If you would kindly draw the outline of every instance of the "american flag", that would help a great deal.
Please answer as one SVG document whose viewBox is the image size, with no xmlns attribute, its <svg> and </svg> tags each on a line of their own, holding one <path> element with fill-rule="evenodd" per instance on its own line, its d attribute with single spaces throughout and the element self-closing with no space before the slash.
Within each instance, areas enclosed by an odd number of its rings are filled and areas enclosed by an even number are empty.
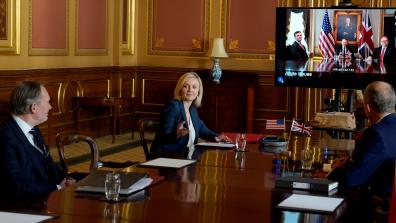
<svg viewBox="0 0 396 223">
<path fill-rule="evenodd" d="M 312 132 L 312 127 L 308 126 L 307 126 L 303 123 L 300 124 L 300 123 L 294 120 L 293 120 L 291 128 L 291 131 L 296 132 L 300 132 L 304 134 L 306 134 L 310 136 Z"/>
<path fill-rule="evenodd" d="M 365 15 L 363 16 L 361 30 L 360 28 L 360 33 L 358 41 L 358 52 L 363 56 L 361 57 L 366 58 L 372 54 L 373 54 L 374 47 L 373 38 L 373 33 L 369 16 L 369 15 L 366 9 Z"/>
<path fill-rule="evenodd" d="M 285 120 L 283 119 L 268 119 L 266 123 L 266 129 L 285 129 Z"/>
<path fill-rule="evenodd" d="M 321 53 L 324 58 L 331 58 L 334 56 L 335 50 L 335 40 L 332 31 L 331 25 L 329 19 L 328 12 L 326 9 L 325 13 L 322 26 L 320 35 L 319 40 L 319 46 L 318 46 Z"/>
</svg>

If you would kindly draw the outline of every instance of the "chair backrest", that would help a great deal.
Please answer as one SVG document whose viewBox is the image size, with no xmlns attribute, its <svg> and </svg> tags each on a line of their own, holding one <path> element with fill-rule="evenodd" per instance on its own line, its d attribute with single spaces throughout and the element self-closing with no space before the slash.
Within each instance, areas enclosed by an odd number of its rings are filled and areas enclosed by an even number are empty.
<svg viewBox="0 0 396 223">
<path fill-rule="evenodd" d="M 63 131 L 65 132 L 61 132 L 56 135 L 56 142 L 61 166 L 65 172 L 69 173 L 69 170 L 66 156 L 65 155 L 65 146 L 80 142 L 85 142 L 89 145 L 90 149 L 90 154 L 91 160 L 90 167 L 90 171 L 92 171 L 98 168 L 99 158 L 99 152 L 98 147 L 94 139 L 89 136 L 85 133 L 77 131 Z"/>
<path fill-rule="evenodd" d="M 396 159 L 395 161 L 395 170 L 393 182 L 393 189 L 391 197 L 390 205 L 389 218 L 389 222 L 396 222 Z"/>
<path fill-rule="evenodd" d="M 145 133 L 156 133 L 159 128 L 159 119 L 153 118 L 146 118 L 138 120 L 137 124 L 139 129 L 139 133 L 142 146 L 145 154 L 146 160 L 148 160 L 152 157 L 150 152 L 149 151 L 148 147 Z"/>
</svg>

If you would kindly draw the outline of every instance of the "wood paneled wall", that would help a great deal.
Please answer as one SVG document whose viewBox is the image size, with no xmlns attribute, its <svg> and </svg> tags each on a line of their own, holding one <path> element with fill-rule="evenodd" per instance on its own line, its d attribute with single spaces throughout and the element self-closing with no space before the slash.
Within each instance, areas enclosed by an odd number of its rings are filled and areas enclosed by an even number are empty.
<svg viewBox="0 0 396 223">
<path fill-rule="evenodd" d="M 51 97 L 53 108 L 51 112 L 49 121 L 40 126 L 49 143 L 54 146 L 56 132 L 74 129 L 72 98 L 76 96 L 97 97 L 137 97 L 138 103 L 136 108 L 137 118 L 158 116 L 165 103 L 173 97 L 173 91 L 179 76 L 192 69 L 181 68 L 134 67 L 96 67 L 92 68 L 79 68 L 49 69 L 14 71 L 0 71 L 0 101 L 8 101 L 11 91 L 19 81 L 32 80 L 44 82 Z M 314 108 L 322 98 L 311 97 L 317 94 L 317 90 L 294 88 L 273 87 L 273 73 L 261 71 L 224 71 L 222 82 L 218 85 L 211 82 L 208 70 L 194 70 L 200 74 L 204 82 L 204 94 L 203 105 L 200 112 L 203 120 L 215 131 L 252 132 L 260 132 L 264 130 L 267 119 L 280 118 L 284 117 L 289 121 L 295 118 L 305 119 L 307 112 L 313 112 L 321 106 Z M 87 131 L 92 131 L 98 136 L 110 134 L 110 111 L 102 108 L 83 109 L 80 118 L 80 129 Z M 132 123 L 131 116 L 132 108 L 120 108 L 119 128 L 122 133 L 129 130 Z M 229 121 L 230 117 L 240 117 Z M 225 123 L 220 125 L 215 123 Z"/>
</svg>

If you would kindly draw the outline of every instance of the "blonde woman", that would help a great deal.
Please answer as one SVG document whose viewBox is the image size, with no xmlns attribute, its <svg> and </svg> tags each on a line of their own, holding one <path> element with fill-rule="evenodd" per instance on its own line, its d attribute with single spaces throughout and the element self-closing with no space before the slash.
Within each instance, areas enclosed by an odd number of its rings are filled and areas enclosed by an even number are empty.
<svg viewBox="0 0 396 223">
<path fill-rule="evenodd" d="M 208 129 L 198 115 L 197 107 L 201 105 L 203 90 L 202 82 L 199 76 L 194 72 L 187 72 L 180 77 L 174 91 L 174 98 L 166 104 L 160 118 L 160 128 L 157 132 L 151 147 L 151 151 L 154 156 L 159 157 L 164 156 L 169 157 L 182 157 L 191 159 L 195 149 L 194 145 L 197 143 L 198 138 L 218 142 L 223 141 L 227 142 L 231 140 L 223 134 L 218 134 Z"/>
</svg>

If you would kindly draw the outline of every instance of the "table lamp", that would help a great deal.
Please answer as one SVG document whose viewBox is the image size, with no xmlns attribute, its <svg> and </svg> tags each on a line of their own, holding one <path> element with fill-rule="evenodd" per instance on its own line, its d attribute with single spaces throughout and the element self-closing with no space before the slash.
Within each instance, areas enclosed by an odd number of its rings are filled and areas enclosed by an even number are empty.
<svg viewBox="0 0 396 223">
<path fill-rule="evenodd" d="M 211 71 L 212 77 L 214 82 L 220 82 L 221 74 L 222 76 L 222 71 L 219 64 L 220 58 L 226 58 L 229 56 L 228 55 L 225 50 L 224 45 L 224 39 L 222 38 L 215 38 L 214 37 L 211 51 L 209 55 L 213 58 L 213 67 Z"/>
</svg>

